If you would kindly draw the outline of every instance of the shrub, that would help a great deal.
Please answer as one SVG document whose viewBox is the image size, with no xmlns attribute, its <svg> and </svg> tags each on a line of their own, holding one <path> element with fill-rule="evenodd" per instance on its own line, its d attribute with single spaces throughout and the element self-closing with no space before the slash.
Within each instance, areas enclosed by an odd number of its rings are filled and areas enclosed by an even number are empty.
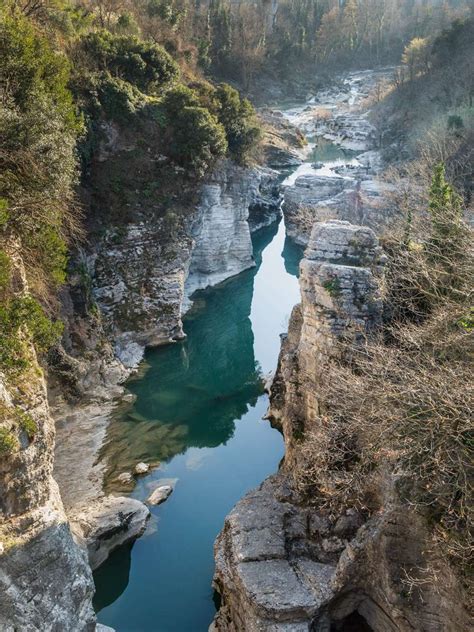
<svg viewBox="0 0 474 632">
<path fill-rule="evenodd" d="M 182 84 L 180 84 L 168 90 L 164 97 L 162 103 L 166 114 L 171 124 L 174 117 L 179 115 L 185 107 L 200 107 L 200 102 L 198 96 L 194 90 Z"/>
<path fill-rule="evenodd" d="M 142 101 L 140 93 L 136 90 L 128 83 L 120 79 L 109 76 L 104 76 L 100 82 L 97 91 L 102 110 L 107 118 L 123 124 L 128 122 L 135 113 Z"/>
<path fill-rule="evenodd" d="M 38 351 L 43 352 L 47 351 L 61 336 L 63 327 L 62 323 L 58 321 L 52 322 L 45 314 L 40 304 L 32 297 L 24 296 L 5 301 L 0 306 L 0 366 L 7 371 L 20 371 L 27 367 L 28 363 L 26 356 L 24 345 L 28 335 Z"/>
<path fill-rule="evenodd" d="M 0 250 L 0 296 L 8 287 L 10 280 L 11 266 L 10 259 L 6 253 L 2 250 Z"/>
<path fill-rule="evenodd" d="M 261 129 L 257 122 L 254 108 L 247 99 L 241 99 L 237 90 L 226 84 L 221 84 L 216 91 L 216 96 L 219 102 L 219 107 L 217 115 L 226 132 L 229 150 L 232 155 L 238 162 L 243 163 L 247 162 L 250 156 L 252 150 L 256 145 L 261 137 Z"/>
<path fill-rule="evenodd" d="M 130 83 L 144 92 L 154 92 L 174 82 L 179 77 L 179 67 L 170 55 L 160 46 L 151 42 L 141 40 L 135 36 L 123 35 L 115 35 L 105 30 L 90 33 L 83 38 L 81 44 L 88 57 L 91 67 L 97 70 L 106 71 L 117 77 Z"/>
<path fill-rule="evenodd" d="M 33 440 L 33 439 L 38 429 L 37 425 L 34 419 L 27 413 L 19 409 L 16 409 L 15 414 L 15 418 L 21 430 L 27 434 L 29 441 Z"/>
<path fill-rule="evenodd" d="M 182 165 L 193 169 L 198 176 L 202 176 L 212 165 L 216 159 L 225 155 L 227 148 L 227 144 L 223 127 L 209 111 L 200 107 L 184 107 L 176 117 L 173 126 L 172 156 Z"/>
<path fill-rule="evenodd" d="M 11 454 L 15 452 L 19 449 L 19 444 L 18 440 L 13 433 L 5 428 L 0 427 L 0 455 L 3 456 Z"/>
<path fill-rule="evenodd" d="M 2 83 L 4 90 L 0 112 L 0 230 L 21 239 L 22 254 L 28 269 L 35 269 L 35 275 L 55 285 L 63 279 L 63 272 L 58 269 L 66 263 L 63 242 L 74 222 L 73 214 L 67 213 L 72 206 L 73 190 L 77 175 L 77 165 L 75 155 L 75 142 L 81 127 L 68 89 L 69 67 L 65 58 L 52 50 L 45 38 L 21 15 L 2 16 L 0 27 L 0 53 L 2 57 Z"/>
<path fill-rule="evenodd" d="M 54 101 L 54 109 L 68 125 L 70 129 L 77 131 L 78 123 L 73 105 L 72 98 L 67 86 L 69 75 L 69 63 L 66 57 L 53 50 L 46 39 L 39 35 L 32 23 L 18 14 L 11 15 L 0 13 L 0 51 L 2 83 L 17 106 L 23 111 L 29 108 L 32 94 L 42 94 Z"/>
<path fill-rule="evenodd" d="M 321 373 L 318 406 L 320 418 L 307 435 L 300 451 L 301 458 L 294 474 L 297 488 L 313 502 L 338 515 L 344 507 L 355 506 L 369 514 L 380 509 L 389 476 L 396 487 L 400 500 L 415 509 L 427 519 L 439 555 L 447 555 L 461 572 L 466 571 L 472 550 L 469 528 L 472 494 L 470 483 L 472 456 L 472 318 L 471 297 L 473 272 L 472 231 L 460 218 L 459 199 L 444 179 L 443 167 L 438 166 L 433 177 L 430 197 L 431 231 L 417 248 L 397 241 L 388 250 L 386 285 L 387 321 L 380 335 L 357 345 L 341 341 L 339 360 L 330 361 Z"/>
</svg>

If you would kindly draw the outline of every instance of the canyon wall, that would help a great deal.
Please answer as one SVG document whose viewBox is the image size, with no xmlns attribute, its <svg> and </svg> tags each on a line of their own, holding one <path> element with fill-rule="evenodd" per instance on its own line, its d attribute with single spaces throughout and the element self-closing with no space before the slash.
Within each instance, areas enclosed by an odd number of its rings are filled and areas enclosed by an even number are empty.
<svg viewBox="0 0 474 632">
<path fill-rule="evenodd" d="M 301 264 L 301 303 L 293 309 L 287 337 L 283 340 L 277 373 L 271 387 L 269 418 L 284 434 L 286 453 L 279 472 L 243 498 L 228 516 L 215 545 L 216 569 L 213 582 L 222 602 L 213 626 L 221 632 L 304 631 L 328 632 L 333 630 L 418 631 L 426 632 L 468 630 L 468 625 L 456 601 L 458 587 L 450 569 L 442 567 L 444 580 L 438 589 L 426 582 L 409 593 L 405 579 L 415 569 L 425 569 L 431 564 L 426 523 L 398 497 L 396 478 L 388 473 L 382 486 L 379 510 L 368 516 L 350 505 L 336 515 L 313 504 L 295 485 L 294 472 L 300 458 L 302 441 L 307 433 L 314 434 L 323 451 L 327 445 L 327 431 L 321 406 L 325 374 L 331 364 L 341 358 L 340 341 L 348 336 L 357 343 L 358 336 L 368 336 L 380 323 L 382 312 L 380 292 L 384 259 L 375 234 L 368 228 L 332 220 L 314 226 L 305 256 Z"/>
<path fill-rule="evenodd" d="M 48 404 L 45 378 L 37 360 L 35 352 L 25 336 L 25 354 L 27 366 L 19 375 L 9 376 L 0 375 L 0 426 L 3 440 L 5 432 L 17 444 L 9 454 L 3 451 L 0 460 L 0 629 L 6 632 L 38 630 L 44 631 L 63 630 L 78 632 L 95 630 L 95 616 L 92 608 L 93 580 L 86 553 L 74 542 L 56 482 L 53 477 L 53 464 L 55 428 Z M 21 259 L 13 254 L 13 283 L 19 296 L 27 292 L 26 282 Z"/>
</svg>

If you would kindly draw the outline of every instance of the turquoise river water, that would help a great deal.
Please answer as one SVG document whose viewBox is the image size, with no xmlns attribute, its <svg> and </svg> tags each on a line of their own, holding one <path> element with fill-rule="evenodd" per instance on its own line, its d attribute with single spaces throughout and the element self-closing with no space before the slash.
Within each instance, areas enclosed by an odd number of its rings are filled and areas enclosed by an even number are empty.
<svg viewBox="0 0 474 632">
<path fill-rule="evenodd" d="M 299 301 L 297 274 L 301 251 L 286 241 L 284 225 L 282 221 L 254 235 L 254 254 L 257 266 L 214 288 L 199 292 L 192 310 L 185 319 L 186 342 L 148 351 L 144 371 L 127 386 L 136 396 L 135 404 L 119 411 L 110 426 L 105 451 L 110 467 L 110 480 L 142 460 L 161 465 L 139 480 L 132 494 L 143 501 L 160 479 L 173 479 L 175 490 L 164 504 L 152 508 L 152 521 L 145 535 L 133 544 L 118 549 L 95 574 L 96 589 L 95 605 L 100 622 L 113 627 L 118 632 L 206 632 L 215 611 L 211 584 L 213 572 L 213 544 L 227 514 L 242 496 L 276 470 L 283 453 L 283 438 L 263 419 L 269 400 L 263 392 L 263 376 L 276 368 L 281 333 L 285 331 L 292 307 Z"/>
</svg>

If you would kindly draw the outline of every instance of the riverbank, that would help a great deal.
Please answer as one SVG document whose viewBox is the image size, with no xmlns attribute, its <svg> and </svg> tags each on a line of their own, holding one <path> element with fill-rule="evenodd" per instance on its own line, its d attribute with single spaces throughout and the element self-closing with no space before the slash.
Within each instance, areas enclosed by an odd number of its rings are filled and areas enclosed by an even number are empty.
<svg viewBox="0 0 474 632">
<path fill-rule="evenodd" d="M 221 603 L 212 628 L 221 632 L 292 630 L 304 631 L 351 630 L 403 632 L 469 629 L 467 610 L 455 600 L 463 591 L 463 581 L 439 547 L 424 503 L 417 504 L 416 472 L 407 473 L 400 465 L 416 424 L 411 401 L 403 436 L 403 415 L 386 415 L 380 406 L 372 416 L 372 439 L 368 439 L 365 417 L 377 397 L 382 398 L 393 368 L 380 356 L 379 389 L 371 401 L 365 382 L 364 362 L 370 362 L 370 343 L 376 345 L 384 324 L 384 267 L 387 261 L 376 235 L 398 220 L 392 197 L 395 187 L 381 179 L 383 167 L 375 133 L 368 119 L 367 101 L 358 102 L 357 91 L 366 96 L 365 81 L 373 85 L 371 74 L 361 73 L 346 78 L 346 90 L 290 112 L 295 122 L 301 121 L 317 148 L 331 142 L 332 164 L 320 162 L 299 167 L 284 195 L 284 213 L 293 239 L 307 246 L 300 268 L 300 301 L 293 309 L 287 333 L 282 340 L 277 372 L 271 386 L 269 419 L 285 436 L 285 455 L 277 472 L 245 496 L 228 515 L 215 546 L 216 572 L 213 580 Z M 391 444 L 384 440 L 394 432 L 403 444 L 395 458 Z M 417 342 L 412 350 L 404 337 L 399 353 L 419 353 Z M 351 385 L 365 394 L 355 404 L 351 399 Z M 350 408 L 357 409 L 357 422 L 350 428 Z M 386 420 L 385 433 L 378 439 L 380 418 Z M 405 397 L 404 375 L 395 374 Z M 421 423 L 429 422 L 424 437 L 430 437 L 430 413 Z M 392 350 L 390 341 L 382 351 L 388 357 Z M 359 355 L 364 357 L 360 364 L 350 362 Z M 379 439 L 379 463 L 374 457 Z M 427 477 L 427 489 L 431 492 L 431 479 Z M 433 362 L 430 340 L 428 355 Z"/>
</svg>

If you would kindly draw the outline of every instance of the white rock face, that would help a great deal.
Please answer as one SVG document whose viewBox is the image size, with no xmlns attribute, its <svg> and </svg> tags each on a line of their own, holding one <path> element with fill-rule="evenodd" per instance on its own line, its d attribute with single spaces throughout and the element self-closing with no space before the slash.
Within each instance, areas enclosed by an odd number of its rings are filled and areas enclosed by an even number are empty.
<svg viewBox="0 0 474 632">
<path fill-rule="evenodd" d="M 55 429 L 48 405 L 45 379 L 38 363 L 34 348 L 26 349 L 28 365 L 16 386 L 15 380 L 8 381 L 0 374 L 0 427 L 18 439 L 18 449 L 0 457 L 0 537 L 3 547 L 0 560 L 0 631 L 7 632 L 23 631 L 42 632 L 57 630 L 69 630 L 73 632 L 91 631 L 95 629 L 95 618 L 92 607 L 93 581 L 85 553 L 74 541 L 57 484 L 53 476 L 53 462 Z M 25 274 L 18 247 L 13 247 L 11 256 L 13 285 L 19 293 L 28 292 Z M 31 436 L 22 429 L 17 420 L 18 406 L 35 422 L 35 430 Z"/>
<path fill-rule="evenodd" d="M 139 462 L 135 467 L 135 473 L 139 475 L 147 473 L 149 470 L 149 465 L 143 462 Z"/>
<path fill-rule="evenodd" d="M 253 258 L 249 224 L 249 206 L 255 198 L 255 184 L 253 175 L 240 168 L 227 164 L 224 168 L 215 173 L 212 181 L 203 186 L 201 198 L 192 232 L 194 243 L 185 290 L 186 296 L 190 297 L 194 291 L 216 284 L 255 265 Z"/>
</svg>

